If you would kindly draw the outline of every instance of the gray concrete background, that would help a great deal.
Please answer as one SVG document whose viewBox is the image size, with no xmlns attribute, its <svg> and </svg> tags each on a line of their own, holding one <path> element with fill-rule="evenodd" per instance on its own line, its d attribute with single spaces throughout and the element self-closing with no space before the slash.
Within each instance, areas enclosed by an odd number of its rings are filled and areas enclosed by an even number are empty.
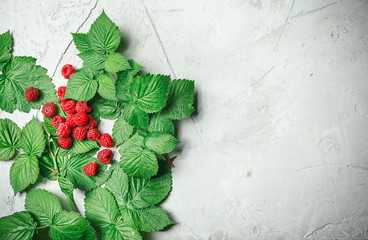
<svg viewBox="0 0 368 240">
<path fill-rule="evenodd" d="M 61 66 L 68 63 L 81 67 L 70 32 L 87 32 L 90 25 L 103 9 L 120 28 L 125 43 L 118 49 L 128 58 L 133 58 L 144 66 L 148 72 L 170 74 L 174 77 L 195 79 L 198 98 L 197 114 L 179 124 L 180 153 L 173 174 L 174 185 L 170 196 L 162 206 L 177 224 L 166 231 L 149 235 L 150 239 L 202 240 L 273 239 L 284 240 L 307 239 L 368 239 L 368 140 L 368 0 L 346 0 L 252 0 L 248 1 L 234 0 L 140 0 L 136 1 L 78 0 L 70 1 L 0 0 L 0 33 L 10 29 L 15 40 L 14 55 L 30 55 L 36 57 L 40 65 L 47 68 L 57 87 L 66 84 L 60 73 Z M 0 217 L 23 209 L 25 194 L 14 196 L 8 178 L 11 162 L 0 162 Z M 8 114 L 0 111 L 0 118 L 8 117 L 22 126 L 34 115 L 40 116 L 40 112 Z M 37 186 L 50 190 L 63 200 L 56 184 L 46 182 Z M 83 194 L 77 190 L 75 197 L 79 208 L 83 210 Z M 101 128 L 111 132 L 112 121 L 104 121 Z"/>
</svg>

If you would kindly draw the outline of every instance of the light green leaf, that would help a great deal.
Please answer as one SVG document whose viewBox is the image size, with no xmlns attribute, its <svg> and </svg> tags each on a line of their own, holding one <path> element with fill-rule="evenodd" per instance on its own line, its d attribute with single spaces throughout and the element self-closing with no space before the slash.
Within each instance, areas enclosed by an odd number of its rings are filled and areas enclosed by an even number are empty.
<svg viewBox="0 0 368 240">
<path fill-rule="evenodd" d="M 169 90 L 169 97 L 167 103 L 167 105 L 162 112 L 162 114 L 170 119 L 181 120 L 190 116 L 194 111 L 193 103 L 194 99 L 194 82 L 189 80 L 180 79 L 178 80 L 174 80 L 170 83 Z"/>
<path fill-rule="evenodd" d="M 126 141 L 128 139 L 129 139 L 132 134 L 134 129 L 129 123 L 124 120 L 123 116 L 120 116 L 114 123 L 113 127 L 113 131 L 112 135 L 116 146 L 120 145 Z"/>
<path fill-rule="evenodd" d="M 137 230 L 131 227 L 124 223 L 120 219 L 120 221 L 111 226 L 108 227 L 103 230 L 103 239 L 126 240 L 141 240 L 142 238 Z"/>
<path fill-rule="evenodd" d="M 115 160 L 112 166 L 113 170 L 113 171 L 110 177 L 105 184 L 106 189 L 110 191 L 109 192 L 113 194 L 115 198 L 119 208 L 125 208 L 128 201 L 129 187 L 129 178 L 127 174 L 122 171 L 122 170 L 116 161 Z"/>
<path fill-rule="evenodd" d="M 48 153 L 44 153 L 39 159 L 38 161 L 39 165 L 40 173 L 43 177 L 53 181 L 57 180 L 56 176 L 57 176 L 54 172 L 54 168 L 52 156 Z"/>
<path fill-rule="evenodd" d="M 58 181 L 61 191 L 67 196 L 71 198 L 73 198 L 73 195 L 74 187 L 72 183 L 69 179 L 62 177 L 58 177 Z"/>
<path fill-rule="evenodd" d="M 92 50 L 87 50 L 80 53 L 77 55 L 84 61 L 83 66 L 84 67 L 89 67 L 94 68 L 98 70 L 103 69 L 104 63 L 106 60 L 105 52 L 101 50 L 100 50 L 90 49 Z"/>
<path fill-rule="evenodd" d="M 54 128 L 51 124 L 52 119 L 44 117 L 43 116 L 44 124 L 44 125 L 48 133 L 53 136 L 57 136 L 56 133 L 56 128 Z"/>
<path fill-rule="evenodd" d="M 133 101 L 136 102 L 137 106 L 141 109 L 148 113 L 152 113 L 160 111 L 166 104 L 168 97 L 168 84 L 170 80 L 170 76 L 158 75 L 154 75 L 147 74 L 134 78 L 131 87 L 131 92 Z"/>
<path fill-rule="evenodd" d="M 117 72 L 126 70 L 130 68 L 130 65 L 128 61 L 119 53 L 115 52 L 108 55 L 107 54 L 106 60 L 104 64 L 104 70 L 109 73 L 113 73 L 112 74 Z"/>
<path fill-rule="evenodd" d="M 24 211 L 20 212 L 17 212 L 12 215 L 0 218 L 0 239 L 3 240 L 29 240 L 33 239 L 37 224 L 34 221 L 32 217 L 28 212 Z"/>
<path fill-rule="evenodd" d="M 98 93 L 104 98 L 108 100 L 117 101 L 116 94 L 115 83 L 113 79 L 109 75 L 105 74 L 100 74 L 98 77 L 99 86 L 98 89 Z"/>
<path fill-rule="evenodd" d="M 138 108 L 137 105 L 133 104 L 129 104 L 124 108 L 123 115 L 124 119 L 131 125 L 135 127 L 146 129 L 148 129 L 148 121 L 149 115 L 145 112 Z"/>
<path fill-rule="evenodd" d="M 19 142 L 21 134 L 21 131 L 19 127 L 12 121 L 8 119 L 0 119 L 0 160 L 7 160 L 11 159 L 14 155 L 16 151 L 16 148 L 19 147 Z"/>
<path fill-rule="evenodd" d="M 21 154 L 15 160 L 11 167 L 10 172 L 10 182 L 13 188 L 14 192 L 14 194 L 23 190 L 31 184 L 35 183 L 37 179 L 39 172 L 38 162 L 36 156 L 33 155 Z"/>
<path fill-rule="evenodd" d="M 99 147 L 96 141 L 87 140 L 81 141 L 75 140 L 74 138 L 73 143 L 72 147 L 69 150 L 70 153 L 76 154 L 80 154 L 85 153 L 91 150 Z"/>
<path fill-rule="evenodd" d="M 119 102 L 115 101 L 106 100 L 99 96 L 97 96 L 91 101 L 90 105 L 93 109 L 92 114 L 93 115 L 95 119 L 99 121 L 100 117 L 107 119 L 115 119 L 120 116 L 121 112 L 121 105 Z"/>
<path fill-rule="evenodd" d="M 159 114 L 156 114 L 151 117 L 149 125 L 149 131 L 152 132 L 158 132 L 167 133 L 173 135 L 174 135 L 175 131 L 173 122 L 168 118 Z"/>
<path fill-rule="evenodd" d="M 83 68 L 81 69 L 80 69 L 75 73 L 71 75 L 67 85 L 67 89 L 65 94 L 65 98 L 70 98 L 79 101 L 87 101 L 93 98 L 96 93 L 98 86 L 98 82 L 94 79 L 94 75 L 95 73 L 89 68 Z"/>
<path fill-rule="evenodd" d="M 145 137 L 144 142 L 145 146 L 156 153 L 161 154 L 163 154 L 171 152 L 176 146 L 179 142 L 179 141 L 172 136 L 173 135 L 158 132 L 154 132 L 152 133 L 151 133 Z"/>
<path fill-rule="evenodd" d="M 135 134 L 123 144 L 121 146 L 119 149 L 119 153 L 122 155 L 123 155 L 125 151 L 134 146 L 143 147 L 144 145 L 144 138 L 142 136 Z"/>
<path fill-rule="evenodd" d="M 133 76 L 134 78 L 135 76 L 135 74 L 136 76 L 138 72 L 144 69 L 144 67 L 143 67 L 136 62 L 132 59 L 129 59 L 128 61 L 130 65 L 130 70 L 128 70 Z"/>
<path fill-rule="evenodd" d="M 36 156 L 40 157 L 42 154 L 45 148 L 45 134 L 43 130 L 43 128 L 39 121 L 35 118 L 34 118 L 26 124 L 23 129 L 21 136 L 21 147 L 26 153 L 33 154 Z"/>
<path fill-rule="evenodd" d="M 13 43 L 12 38 L 9 31 L 6 32 L 0 35 L 0 71 L 4 68 L 5 64 L 11 59 L 12 53 L 12 45 Z"/>
<path fill-rule="evenodd" d="M 33 215 L 37 221 L 40 227 L 48 226 L 52 224 L 53 217 L 58 213 L 62 211 L 62 207 L 58 199 L 51 193 L 45 190 L 41 189 L 33 189 L 27 193 L 25 201 L 25 209 Z"/>
<path fill-rule="evenodd" d="M 73 38 L 74 42 L 74 43 L 76 47 L 80 52 L 87 51 L 91 49 L 89 41 L 88 34 L 78 33 L 72 33 Z"/>
</svg>

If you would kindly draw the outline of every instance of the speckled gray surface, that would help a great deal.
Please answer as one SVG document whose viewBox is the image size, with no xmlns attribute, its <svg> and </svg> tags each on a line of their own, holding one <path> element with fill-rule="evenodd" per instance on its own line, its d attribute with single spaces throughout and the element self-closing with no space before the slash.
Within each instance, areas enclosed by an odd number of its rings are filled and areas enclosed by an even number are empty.
<svg viewBox="0 0 368 240">
<path fill-rule="evenodd" d="M 166 231 L 152 234 L 146 238 L 163 240 L 170 239 L 184 240 L 199 239 L 213 240 L 262 239 L 293 240 L 298 239 L 368 239 L 368 53 L 368 0 L 346 0 L 293 0 L 225 0 L 140 0 L 136 1 L 106 0 L 43 1 L 29 0 L 2 0 L 0 6 L 0 33 L 10 29 L 15 40 L 14 55 L 30 55 L 38 58 L 38 63 L 49 70 L 56 86 L 67 84 L 60 74 L 61 66 L 67 63 L 82 66 L 69 32 L 86 32 L 93 21 L 104 9 L 121 30 L 124 43 L 119 49 L 127 58 L 134 58 L 145 67 L 148 72 L 170 74 L 174 77 L 196 80 L 198 111 L 192 118 L 182 121 L 179 126 L 180 149 L 173 175 L 174 185 L 170 196 L 162 206 L 177 224 Z M 0 217 L 23 209 L 25 193 L 14 197 L 8 178 L 11 162 L 0 162 Z M 8 114 L 0 111 L 0 117 L 13 119 L 21 126 L 40 112 Z M 46 188 L 64 199 L 56 184 L 43 182 L 36 187 Z M 83 210 L 83 193 L 76 191 L 75 196 L 79 208 Z M 111 131 L 112 121 L 105 121 L 101 126 L 106 131 Z"/>
</svg>

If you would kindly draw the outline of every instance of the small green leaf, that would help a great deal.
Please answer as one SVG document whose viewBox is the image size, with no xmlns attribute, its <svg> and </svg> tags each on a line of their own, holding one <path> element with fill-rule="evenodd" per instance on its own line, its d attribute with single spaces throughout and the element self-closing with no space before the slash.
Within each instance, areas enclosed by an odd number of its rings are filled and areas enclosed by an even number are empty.
<svg viewBox="0 0 368 240">
<path fill-rule="evenodd" d="M 90 49 L 92 50 L 87 50 L 80 53 L 77 55 L 84 61 L 83 66 L 84 67 L 90 67 L 94 68 L 98 70 L 103 69 L 104 63 L 106 60 L 105 52 L 101 50 L 100 50 Z"/>
<path fill-rule="evenodd" d="M 12 215 L 0 218 L 0 239 L 5 240 L 29 240 L 33 239 L 35 232 L 37 224 L 34 221 L 32 217 L 29 213 L 25 211 L 20 211 L 22 212 L 17 212 Z"/>
<path fill-rule="evenodd" d="M 124 109 L 123 114 L 124 119 L 131 125 L 135 127 L 146 129 L 148 129 L 148 121 L 149 115 L 145 112 L 138 108 L 137 105 L 132 104 L 128 104 Z"/>
<path fill-rule="evenodd" d="M 124 120 L 123 116 L 120 116 L 114 123 L 113 127 L 113 131 L 112 135 L 116 146 L 120 145 L 126 141 L 128 139 L 129 139 L 132 134 L 134 129 L 129 123 Z"/>
<path fill-rule="evenodd" d="M 54 168 L 52 156 L 48 153 L 44 153 L 39 159 L 38 161 L 39 165 L 40 173 L 43 177 L 53 181 L 57 180 L 56 176 L 57 176 L 54 172 Z"/>
<path fill-rule="evenodd" d="M 51 124 L 52 119 L 44 117 L 43 116 L 44 124 L 44 125 L 48 133 L 53 136 L 57 136 L 56 133 L 56 128 L 54 128 Z"/>
<path fill-rule="evenodd" d="M 72 33 L 73 38 L 74 42 L 75 45 L 77 49 L 81 52 L 90 50 L 90 45 L 89 41 L 88 34 L 78 33 Z"/>
<path fill-rule="evenodd" d="M 10 172 L 10 182 L 13 188 L 14 192 L 14 194 L 23 190 L 31 184 L 35 183 L 37 179 L 39 172 L 38 160 L 37 159 L 33 154 L 29 155 L 25 154 L 20 154 L 15 160 L 11 167 Z"/>
<path fill-rule="evenodd" d="M 76 154 L 80 154 L 85 153 L 91 150 L 99 147 L 96 141 L 87 140 L 81 141 L 75 140 L 74 138 L 73 143 L 72 147 L 69 150 L 70 153 Z"/>
<path fill-rule="evenodd" d="M 33 154 L 39 157 L 41 156 L 45 148 L 45 137 L 42 125 L 40 123 L 36 118 L 34 118 L 24 126 L 21 137 L 21 147 L 26 153 Z"/>
<path fill-rule="evenodd" d="M 168 118 L 159 114 L 156 114 L 151 117 L 149 125 L 149 131 L 152 132 L 158 132 L 167 133 L 173 135 L 174 135 L 175 131 L 173 122 Z"/>
<path fill-rule="evenodd" d="M 94 78 L 94 72 L 89 68 L 84 68 L 80 69 L 75 73 L 71 75 L 67 85 L 67 89 L 65 94 L 65 98 L 70 98 L 79 101 L 87 101 L 93 98 L 96 93 L 98 87 L 98 83 Z"/>
<path fill-rule="evenodd" d="M 109 192 L 113 194 L 115 198 L 119 208 L 125 208 L 128 201 L 129 187 L 129 178 L 127 174 L 123 172 L 123 171 L 120 167 L 116 161 L 115 160 L 112 166 L 113 170 L 113 171 L 110 177 L 105 184 L 106 189 L 110 191 Z"/>
<path fill-rule="evenodd" d="M 128 61 L 119 53 L 115 52 L 108 55 L 107 54 L 106 60 L 104 63 L 104 70 L 109 73 L 114 73 L 125 70 L 130 69 L 130 65 Z"/>
<path fill-rule="evenodd" d="M 63 177 L 58 177 L 58 181 L 61 191 L 67 196 L 72 198 L 73 197 L 73 193 L 74 189 L 72 182 L 68 179 Z"/>
<path fill-rule="evenodd" d="M 124 153 L 124 152 L 133 146 L 143 147 L 144 145 L 144 138 L 141 136 L 136 134 L 131 137 L 131 138 L 124 142 L 119 149 L 119 152 L 122 156 Z"/>
<path fill-rule="evenodd" d="M 120 116 L 121 112 L 121 105 L 119 102 L 115 101 L 106 100 L 101 97 L 98 94 L 92 101 L 91 99 L 90 105 L 93 109 L 92 114 L 96 120 L 100 120 L 100 117 L 107 119 L 115 119 Z"/>
<path fill-rule="evenodd" d="M 53 217 L 58 213 L 62 211 L 62 207 L 58 199 L 51 193 L 45 190 L 41 189 L 33 189 L 27 193 L 25 203 L 25 209 L 33 215 L 37 221 L 40 227 L 51 225 Z"/>
<path fill-rule="evenodd" d="M 131 98 L 130 90 L 130 86 L 133 80 L 133 75 L 131 72 L 131 70 L 126 70 L 128 71 L 124 71 L 119 74 L 118 77 L 116 84 L 116 96 L 119 101 L 124 104 L 126 104 L 130 102 Z"/>
<path fill-rule="evenodd" d="M 12 45 L 13 43 L 12 38 L 9 31 L 6 32 L 0 35 L 0 70 L 1 72 L 7 62 L 11 59 L 12 53 Z"/>
<path fill-rule="evenodd" d="M 105 74 L 100 74 L 98 77 L 99 86 L 98 89 L 98 93 L 104 98 L 108 100 L 117 101 L 116 94 L 115 83 L 113 79 L 109 75 Z"/>
<path fill-rule="evenodd" d="M 173 135 L 158 132 L 154 132 L 152 133 L 151 133 L 145 137 L 144 142 L 145 146 L 156 153 L 161 154 L 163 154 L 171 152 L 176 146 L 179 142 L 179 141 L 172 136 Z"/>
<path fill-rule="evenodd" d="M 141 240 L 142 238 L 138 231 L 129 226 L 121 221 L 120 219 L 120 221 L 111 226 L 108 227 L 103 230 L 103 239 L 126 240 Z"/>
<path fill-rule="evenodd" d="M 19 147 L 19 142 L 21 134 L 21 131 L 19 127 L 12 121 L 8 119 L 0 119 L 0 160 L 10 160 L 14 155 L 16 151 L 16 148 Z"/>
<path fill-rule="evenodd" d="M 136 76 L 138 72 L 144 69 L 144 67 L 143 67 L 136 62 L 132 59 L 129 59 L 128 61 L 130 65 L 130 70 L 128 70 L 133 76 L 134 78 L 135 76 L 135 74 Z"/>
</svg>

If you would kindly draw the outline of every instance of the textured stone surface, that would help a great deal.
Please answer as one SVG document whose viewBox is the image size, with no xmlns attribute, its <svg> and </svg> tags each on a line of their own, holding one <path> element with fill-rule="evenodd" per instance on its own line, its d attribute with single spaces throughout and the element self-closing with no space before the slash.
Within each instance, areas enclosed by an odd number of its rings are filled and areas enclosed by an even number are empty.
<svg viewBox="0 0 368 240">
<path fill-rule="evenodd" d="M 103 8 L 121 30 L 124 41 L 119 50 L 128 58 L 133 58 L 146 67 L 146 72 L 171 74 L 175 78 L 195 79 L 198 98 L 198 112 L 191 118 L 180 122 L 178 137 L 181 141 L 173 175 L 174 185 L 170 196 L 162 206 L 177 224 L 163 232 L 146 235 L 147 239 L 207 240 L 268 239 L 288 240 L 301 239 L 368 239 L 368 79 L 368 2 L 364 0 L 293 0 L 226 0 L 140 0 L 136 1 L 118 0 L 75 0 L 69 1 L 3 0 L 0 9 L 0 33 L 10 29 L 15 40 L 14 55 L 30 55 L 38 58 L 38 64 L 48 68 L 56 86 L 67 84 L 59 72 L 65 63 L 81 66 L 70 32 L 86 32 Z M 8 178 L 11 162 L 0 162 L 0 217 L 23 209 L 25 193 L 14 197 Z M 18 112 L 12 115 L 0 111 L 0 118 L 8 117 L 22 126 L 33 116 Z M 46 188 L 64 199 L 56 184 L 41 182 L 37 187 Z M 83 209 L 83 194 L 77 190 L 75 196 L 79 209 Z M 111 131 L 112 121 L 106 121 L 101 125 L 105 131 Z M 40 116 L 39 111 L 33 111 L 34 115 Z"/>
</svg>

